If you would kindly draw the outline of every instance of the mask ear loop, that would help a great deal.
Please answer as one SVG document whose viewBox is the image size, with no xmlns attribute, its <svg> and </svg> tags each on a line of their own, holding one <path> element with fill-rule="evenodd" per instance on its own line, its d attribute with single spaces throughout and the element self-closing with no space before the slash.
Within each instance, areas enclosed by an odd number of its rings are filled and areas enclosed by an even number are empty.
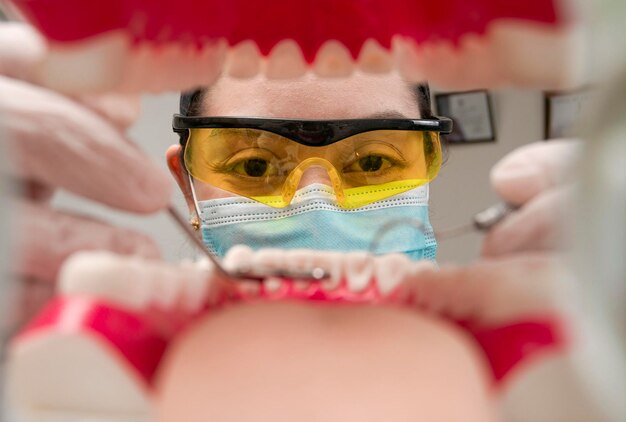
<svg viewBox="0 0 626 422">
<path fill-rule="evenodd" d="M 197 196 L 195 192 L 195 190 L 193 178 L 189 172 L 187 172 L 187 176 L 189 180 L 191 192 L 191 194 L 193 202 L 197 220 L 197 227 L 196 225 L 192 223 L 193 226 L 196 231 L 199 231 L 200 227 L 201 216 L 198 204 Z"/>
<path fill-rule="evenodd" d="M 290 204 L 295 194 L 302 176 L 308 168 L 316 166 L 324 168 L 327 172 L 330 178 L 335 195 L 338 204 L 343 207 L 347 201 L 343 190 L 341 178 L 333 165 L 328 161 L 322 158 L 316 157 L 311 157 L 303 161 L 294 169 L 293 169 L 285 180 L 281 194 L 285 204 Z"/>
</svg>

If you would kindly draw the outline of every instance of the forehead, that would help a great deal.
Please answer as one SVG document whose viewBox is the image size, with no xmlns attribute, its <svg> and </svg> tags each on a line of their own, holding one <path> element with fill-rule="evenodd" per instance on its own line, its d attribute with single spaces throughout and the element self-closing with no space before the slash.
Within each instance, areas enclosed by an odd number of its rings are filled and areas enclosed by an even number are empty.
<svg viewBox="0 0 626 422">
<path fill-rule="evenodd" d="M 319 78 L 312 74 L 308 74 L 296 80 L 269 80 L 262 76 L 248 79 L 220 78 L 205 97 L 202 109 L 204 115 L 223 116 L 277 117 L 300 119 L 339 119 L 360 118 L 391 114 L 400 114 L 410 118 L 419 118 L 419 109 L 410 86 L 396 74 L 375 75 L 356 73 L 348 78 Z"/>
</svg>

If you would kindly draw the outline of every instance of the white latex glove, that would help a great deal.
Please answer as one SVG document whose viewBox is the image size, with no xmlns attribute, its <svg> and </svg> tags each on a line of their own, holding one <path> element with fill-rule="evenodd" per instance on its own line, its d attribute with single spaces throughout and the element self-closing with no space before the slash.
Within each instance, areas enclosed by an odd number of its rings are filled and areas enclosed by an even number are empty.
<svg viewBox="0 0 626 422">
<path fill-rule="evenodd" d="M 494 167 L 491 174 L 493 187 L 504 201 L 519 208 L 491 230 L 485 237 L 482 249 L 483 258 L 467 267 L 443 266 L 438 270 L 426 270 L 416 278 L 412 285 L 405 287 L 405 295 L 411 290 L 422 307 L 459 319 L 467 319 L 486 324 L 498 324 L 532 315 L 561 311 L 556 309 L 557 303 L 568 302 L 567 283 L 562 282 L 570 276 L 560 260 L 567 235 L 567 227 L 563 223 L 571 212 L 575 163 L 581 144 L 577 141 L 560 140 L 529 144 L 510 153 Z"/>
<path fill-rule="evenodd" d="M 573 205 L 572 197 L 576 163 L 581 146 L 580 141 L 566 140 L 552 140 L 545 142 L 538 142 L 519 148 L 508 155 L 497 164 L 491 172 L 492 186 L 503 201 L 520 208 L 491 230 L 485 238 L 482 249 L 483 256 L 487 257 L 502 256 L 517 252 L 551 250 L 566 247 L 568 240 L 566 223 L 571 216 Z"/>
<path fill-rule="evenodd" d="M 8 178 L 17 180 L 22 188 L 13 210 L 12 232 L 15 236 L 11 249 L 15 255 L 11 261 L 13 274 L 22 280 L 53 282 L 62 263 L 71 254 L 80 250 L 104 249 L 123 254 L 135 254 L 146 257 L 159 257 L 158 246 L 148 237 L 128 230 L 117 228 L 93 219 L 51 209 L 48 201 L 56 189 L 62 189 L 118 209 L 140 213 L 150 213 L 160 210 L 170 201 L 171 185 L 169 177 L 145 155 L 136 149 L 124 135 L 124 130 L 138 115 L 138 98 L 127 98 L 112 94 L 80 98 L 68 98 L 46 89 L 28 83 L 38 71 L 36 65 L 46 53 L 45 44 L 31 28 L 20 24 L 2 23 L 0 27 L 0 139 L 9 158 Z"/>
</svg>

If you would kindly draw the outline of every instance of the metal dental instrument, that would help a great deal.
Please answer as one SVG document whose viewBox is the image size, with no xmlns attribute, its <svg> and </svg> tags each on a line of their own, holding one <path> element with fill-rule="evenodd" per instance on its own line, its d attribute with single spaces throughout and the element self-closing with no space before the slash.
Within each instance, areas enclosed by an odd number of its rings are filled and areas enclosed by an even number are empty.
<svg viewBox="0 0 626 422">
<path fill-rule="evenodd" d="M 436 239 L 443 240 L 453 238 L 475 231 L 486 232 L 506 218 L 510 214 L 518 208 L 506 203 L 498 203 L 474 215 L 471 223 L 448 229 L 440 230 L 436 232 Z"/>
<path fill-rule="evenodd" d="M 239 268 L 234 271 L 230 272 L 223 268 L 217 257 L 210 251 L 177 210 L 171 204 L 167 209 L 168 213 L 185 234 L 193 243 L 213 264 L 220 275 L 229 278 L 233 278 L 249 280 L 260 282 L 269 277 L 289 278 L 299 280 L 321 281 L 330 277 L 324 269 L 317 267 L 313 268 L 309 271 L 291 271 L 283 269 L 279 269 L 267 271 L 255 271 L 249 268 Z"/>
<path fill-rule="evenodd" d="M 207 248 L 202 241 L 190 227 L 186 221 L 174 207 L 171 203 L 167 208 L 167 212 L 186 235 L 188 239 L 192 241 L 204 254 L 211 262 L 213 264 L 220 275 L 226 277 L 231 277 L 231 274 L 224 269 L 218 259 Z"/>
</svg>

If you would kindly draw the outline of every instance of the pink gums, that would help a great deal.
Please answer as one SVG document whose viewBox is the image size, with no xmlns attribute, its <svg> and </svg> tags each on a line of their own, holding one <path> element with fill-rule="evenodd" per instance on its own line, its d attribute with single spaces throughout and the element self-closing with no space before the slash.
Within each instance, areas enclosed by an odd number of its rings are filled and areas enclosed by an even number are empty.
<svg viewBox="0 0 626 422">
<path fill-rule="evenodd" d="M 192 323 L 200 316 L 215 310 L 228 302 L 233 303 L 259 301 L 297 300 L 330 303 L 338 305 L 347 304 L 399 304 L 378 291 L 375 283 L 369 283 L 365 289 L 359 292 L 350 291 L 344 279 L 336 289 L 329 292 L 323 290 L 319 283 L 312 283 L 304 289 L 298 288 L 291 280 L 283 280 L 280 288 L 270 291 L 263 287 L 258 294 L 231 292 L 215 305 L 196 315 L 174 315 L 174 323 L 166 311 L 151 309 L 141 314 L 88 297 L 67 297 L 54 299 L 39 315 L 14 341 L 20 343 L 38 335 L 58 334 L 63 335 L 86 335 L 98 339 L 120 356 L 148 387 L 152 386 L 157 369 L 170 341 L 186 326 Z M 539 352 L 561 350 L 567 345 L 559 320 L 551 316 L 537 318 L 491 327 L 487 327 L 464 321 L 453 321 L 470 334 L 482 349 L 492 371 L 495 385 L 499 384 L 511 370 Z"/>
<path fill-rule="evenodd" d="M 335 39 L 347 47 L 353 57 L 357 58 L 365 40 L 373 38 L 386 48 L 390 47 L 392 37 L 396 35 L 408 37 L 419 43 L 446 40 L 456 44 L 462 36 L 469 33 L 483 34 L 490 23 L 503 19 L 513 19 L 555 26 L 565 23 L 565 19 L 558 14 L 555 0 L 382 0 L 375 1 L 349 0 L 274 0 L 265 2 L 250 0 L 216 0 L 199 2 L 192 0 L 112 0 L 97 3 L 80 0 L 12 0 L 30 22 L 52 41 L 69 42 L 81 40 L 110 31 L 124 30 L 137 42 L 194 44 L 201 46 L 209 41 L 224 38 L 231 46 L 246 40 L 254 40 L 263 55 L 267 55 L 279 41 L 292 38 L 299 44 L 306 60 L 311 64 L 323 42 Z"/>
<path fill-rule="evenodd" d="M 275 291 L 270 291 L 263 284 L 258 295 L 243 295 L 242 299 L 253 300 L 259 299 L 270 300 L 299 300 L 336 303 L 371 304 L 375 304 L 383 302 L 387 300 L 377 289 L 377 283 L 373 281 L 366 286 L 363 290 L 357 292 L 351 291 L 345 279 L 343 279 L 336 288 L 330 291 L 324 290 L 321 283 L 317 282 L 311 283 L 304 288 L 297 288 L 297 282 L 290 280 L 283 280 L 281 286 Z"/>
</svg>

